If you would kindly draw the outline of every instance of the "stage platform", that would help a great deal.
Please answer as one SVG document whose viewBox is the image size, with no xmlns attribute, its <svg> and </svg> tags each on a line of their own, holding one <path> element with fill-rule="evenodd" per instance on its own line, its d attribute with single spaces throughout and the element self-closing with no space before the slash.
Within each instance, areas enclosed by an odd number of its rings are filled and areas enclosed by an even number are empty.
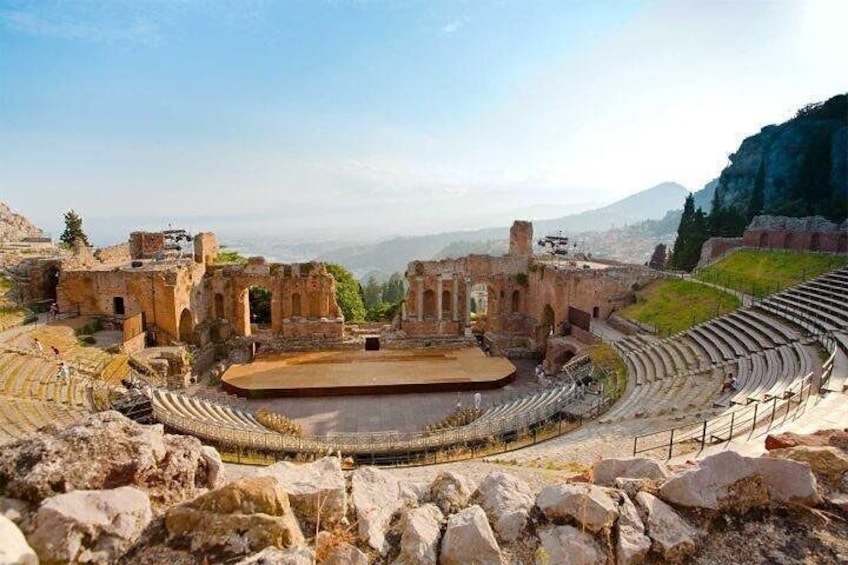
<svg viewBox="0 0 848 565">
<path fill-rule="evenodd" d="M 515 366 L 505 358 L 487 356 L 478 348 L 444 350 L 432 349 L 421 350 L 331 351 L 259 355 L 252 363 L 231 366 L 222 377 L 222 385 L 227 392 L 250 398 L 343 395 L 362 395 L 487 390 L 501 387 L 515 380 Z"/>
</svg>

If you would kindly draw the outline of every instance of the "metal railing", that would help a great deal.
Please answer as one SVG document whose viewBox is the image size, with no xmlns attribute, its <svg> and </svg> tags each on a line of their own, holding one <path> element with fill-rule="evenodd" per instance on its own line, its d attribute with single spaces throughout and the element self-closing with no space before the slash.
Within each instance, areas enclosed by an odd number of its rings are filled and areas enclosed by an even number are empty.
<svg viewBox="0 0 848 565">
<path fill-rule="evenodd" d="M 654 456 L 663 455 L 669 460 L 676 454 L 683 454 L 695 451 L 699 452 L 709 445 L 728 442 L 734 438 L 746 435 L 751 438 L 755 431 L 765 426 L 765 431 L 770 430 L 776 423 L 781 424 L 791 416 L 799 414 L 811 395 L 815 394 L 814 375 L 811 371 L 790 387 L 782 395 L 763 402 L 756 402 L 742 408 L 725 413 L 715 418 L 703 421 L 699 424 L 685 424 L 668 429 L 634 437 L 632 455 L 643 453 Z"/>
</svg>

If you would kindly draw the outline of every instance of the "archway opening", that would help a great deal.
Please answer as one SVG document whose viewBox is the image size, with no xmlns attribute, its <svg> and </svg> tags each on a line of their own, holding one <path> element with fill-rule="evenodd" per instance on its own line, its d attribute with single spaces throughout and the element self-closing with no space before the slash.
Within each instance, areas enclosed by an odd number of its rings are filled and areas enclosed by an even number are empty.
<svg viewBox="0 0 848 565">
<path fill-rule="evenodd" d="M 471 286 L 470 307 L 470 311 L 472 320 L 485 320 L 487 315 L 489 303 L 489 289 L 487 283 L 478 283 Z"/>
<path fill-rule="evenodd" d="M 214 315 L 216 319 L 224 318 L 224 296 L 220 293 L 216 293 L 214 296 Z"/>
<path fill-rule="evenodd" d="M 543 355 L 546 354 L 548 338 L 553 336 L 555 332 L 555 314 L 553 309 L 548 303 L 544 308 L 541 322 L 537 330 L 537 342 L 539 343 L 541 351 Z"/>
<path fill-rule="evenodd" d="M 768 232 L 764 232 L 760 234 L 759 243 L 759 247 L 763 248 L 767 248 L 769 243 L 769 236 Z"/>
<path fill-rule="evenodd" d="M 250 323 L 258 325 L 260 327 L 271 325 L 271 309 L 272 295 L 271 291 L 266 288 L 258 286 L 252 286 L 248 292 L 248 298 L 250 319 Z"/>
<path fill-rule="evenodd" d="M 782 246 L 786 249 L 791 249 L 793 242 L 793 234 L 791 233 L 786 233 L 784 240 L 784 246 Z"/>
<path fill-rule="evenodd" d="M 848 252 L 848 235 L 843 233 L 838 236 L 837 241 L 836 249 L 838 253 L 844 253 Z"/>
<path fill-rule="evenodd" d="M 291 317 L 302 317 L 301 308 L 301 297 L 299 293 L 293 293 L 291 299 Z"/>
<path fill-rule="evenodd" d="M 178 333 L 179 340 L 184 343 L 192 343 L 194 327 L 193 318 L 191 312 L 188 308 L 184 308 L 180 315 Z"/>
<path fill-rule="evenodd" d="M 442 310 L 441 314 L 443 319 L 450 319 L 452 310 L 452 296 L 450 291 L 444 290 L 442 293 Z"/>
<path fill-rule="evenodd" d="M 436 294 L 432 289 L 424 290 L 423 297 L 423 314 L 425 319 L 432 319 L 436 318 L 437 310 Z"/>
<path fill-rule="evenodd" d="M 516 289 L 513 291 L 511 301 L 511 313 L 518 313 L 520 310 L 520 301 L 521 297 L 520 295 L 520 291 Z"/>
<path fill-rule="evenodd" d="M 59 267 L 53 264 L 47 271 L 43 280 L 43 286 L 42 290 L 44 298 L 53 301 L 57 300 L 57 290 L 60 273 Z"/>
<path fill-rule="evenodd" d="M 820 234 L 816 233 L 811 235 L 810 244 L 810 251 L 816 252 L 820 250 Z"/>
</svg>

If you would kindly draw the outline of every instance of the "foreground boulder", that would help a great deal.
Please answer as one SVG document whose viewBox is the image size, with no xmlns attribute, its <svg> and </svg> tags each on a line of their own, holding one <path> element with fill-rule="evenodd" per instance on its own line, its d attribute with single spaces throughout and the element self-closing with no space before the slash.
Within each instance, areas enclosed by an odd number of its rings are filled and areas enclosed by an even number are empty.
<svg viewBox="0 0 848 565">
<path fill-rule="evenodd" d="M 576 522 L 588 530 L 595 533 L 610 530 L 618 516 L 618 509 L 616 504 L 607 492 L 603 488 L 590 484 L 581 483 L 579 484 L 564 484 L 552 485 L 544 488 L 537 497 L 536 505 L 545 517 L 550 521 L 565 520 Z"/>
<path fill-rule="evenodd" d="M 834 446 L 848 451 L 848 429 L 844 430 L 834 429 L 829 429 L 825 430 L 820 430 L 810 434 L 798 434 L 791 432 L 785 432 L 780 434 L 767 436 L 765 442 L 765 448 L 770 451 L 776 449 L 780 449 L 802 445 L 811 446 Z"/>
<path fill-rule="evenodd" d="M 274 547 L 268 547 L 259 552 L 235 563 L 234 565 L 315 565 L 315 554 L 310 548 L 304 547 L 294 547 L 285 549 L 281 549 Z"/>
<path fill-rule="evenodd" d="M 647 492 L 640 492 L 637 496 L 637 502 L 647 516 L 645 521 L 648 535 L 652 541 L 652 548 L 665 562 L 680 562 L 695 552 L 697 548 L 698 533 L 690 524 L 676 513 L 671 507 Z"/>
<path fill-rule="evenodd" d="M 508 543 L 515 541 L 524 529 L 534 502 L 534 494 L 527 483 L 511 475 L 501 472 L 495 472 L 486 476 L 478 488 L 473 498 L 483 508 L 501 539 Z"/>
<path fill-rule="evenodd" d="M 117 412 L 90 414 L 78 423 L 62 429 L 45 428 L 27 439 L 5 445 L 0 463 L 0 482 L 6 495 L 36 504 L 47 498 L 75 490 L 94 490 L 111 489 L 122 486 L 134 486 L 148 492 L 154 511 L 195 497 L 200 490 L 210 488 L 220 474 L 208 461 L 209 454 L 204 455 L 200 441 L 193 437 L 165 434 L 162 425 L 143 426 L 132 421 Z"/>
<path fill-rule="evenodd" d="M 29 545 L 23 534 L 18 528 L 16 524 L 4 516 L 0 515 L 0 563 L 8 565 L 38 565 L 39 560 L 34 551 Z"/>
<path fill-rule="evenodd" d="M 439 565 L 502 565 L 502 560 L 500 549 L 487 520 L 485 513 L 481 507 L 473 505 L 449 517 L 442 541 Z"/>
<path fill-rule="evenodd" d="M 111 563 L 116 561 L 139 537 L 152 519 L 151 505 L 146 493 L 133 487 L 121 487 L 116 489 L 97 491 L 80 490 L 46 499 L 35 515 L 29 541 L 42 561 L 55 562 Z"/>
<path fill-rule="evenodd" d="M 618 536 L 616 547 L 617 561 L 618 565 L 627 565 L 642 562 L 651 547 L 651 540 L 645 533 L 645 527 L 636 507 L 626 494 L 622 493 L 619 507 Z"/>
<path fill-rule="evenodd" d="M 599 544 L 593 536 L 569 525 L 557 526 L 539 532 L 540 544 L 536 551 L 535 559 L 536 565 L 600 565 L 606 562 L 605 554 Z"/>
<path fill-rule="evenodd" d="M 302 521 L 311 526 L 331 527 L 344 519 L 347 511 L 347 495 L 345 478 L 342 472 L 341 461 L 338 457 L 326 457 L 312 463 L 300 465 L 288 462 L 280 462 L 259 470 L 257 476 L 273 476 L 288 494 L 290 503 L 296 514 Z"/>
<path fill-rule="evenodd" d="M 444 516 L 437 506 L 429 504 L 420 507 L 407 510 L 403 516 L 401 522 L 402 533 L 400 547 L 400 554 L 392 565 L 436 565 L 438 560 L 438 546 L 441 535 L 441 526 L 444 521 Z"/>
<path fill-rule="evenodd" d="M 596 462 L 590 470 L 592 480 L 595 484 L 610 487 L 615 485 L 616 479 L 622 478 L 627 479 L 648 479 L 658 483 L 664 482 L 671 475 L 665 465 L 653 459 L 643 458 L 630 458 L 626 459 L 606 459 Z"/>
<path fill-rule="evenodd" d="M 840 483 L 843 477 L 848 471 L 848 453 L 841 449 L 831 446 L 817 446 L 800 445 L 792 447 L 769 451 L 768 456 L 804 462 L 809 464 L 814 474 L 829 483 L 835 485 Z"/>
<path fill-rule="evenodd" d="M 364 467 L 354 471 L 351 478 L 352 488 L 351 498 L 358 524 L 359 539 L 384 555 L 388 550 L 385 538 L 385 531 L 394 512 L 400 508 L 403 503 L 400 494 L 401 489 L 398 480 L 388 473 L 373 467 Z"/>
<path fill-rule="evenodd" d="M 735 452 L 727 451 L 705 458 L 698 466 L 667 481 L 660 489 L 660 498 L 675 505 L 716 510 L 730 508 L 740 510 L 768 505 L 772 502 L 811 505 L 819 504 L 821 500 L 816 488 L 816 479 L 807 464 L 784 459 L 742 457 Z"/>
<path fill-rule="evenodd" d="M 286 548 L 304 544 L 304 538 L 290 506 L 287 494 L 273 477 L 247 477 L 205 494 L 190 502 L 170 508 L 166 513 L 165 526 L 171 538 L 183 538 L 189 540 L 192 551 L 205 550 L 236 554 L 244 554 L 271 546 Z"/>
<path fill-rule="evenodd" d="M 443 472 L 436 477 L 431 484 L 427 498 L 427 501 L 436 504 L 445 515 L 452 514 L 458 512 L 467 506 L 472 495 L 476 488 L 473 482 L 462 475 L 454 472 Z"/>
<path fill-rule="evenodd" d="M 348 543 L 341 543 L 336 545 L 326 558 L 322 561 L 322 565 L 369 565 L 368 557 L 364 553 L 354 546 Z"/>
</svg>

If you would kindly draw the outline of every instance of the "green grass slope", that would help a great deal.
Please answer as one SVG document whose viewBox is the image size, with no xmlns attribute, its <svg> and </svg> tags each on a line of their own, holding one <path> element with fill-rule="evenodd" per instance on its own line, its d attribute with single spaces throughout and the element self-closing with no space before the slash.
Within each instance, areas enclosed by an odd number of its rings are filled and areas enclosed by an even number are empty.
<svg viewBox="0 0 848 565">
<path fill-rule="evenodd" d="M 797 252 L 745 249 L 733 253 L 716 263 L 695 273 L 696 278 L 758 297 L 762 297 L 848 264 L 848 257 L 842 256 Z"/>
<path fill-rule="evenodd" d="M 637 302 L 622 310 L 620 314 L 656 328 L 658 334 L 670 335 L 734 310 L 740 306 L 740 299 L 723 291 L 696 282 L 675 279 L 654 281 L 637 293 Z"/>
</svg>

